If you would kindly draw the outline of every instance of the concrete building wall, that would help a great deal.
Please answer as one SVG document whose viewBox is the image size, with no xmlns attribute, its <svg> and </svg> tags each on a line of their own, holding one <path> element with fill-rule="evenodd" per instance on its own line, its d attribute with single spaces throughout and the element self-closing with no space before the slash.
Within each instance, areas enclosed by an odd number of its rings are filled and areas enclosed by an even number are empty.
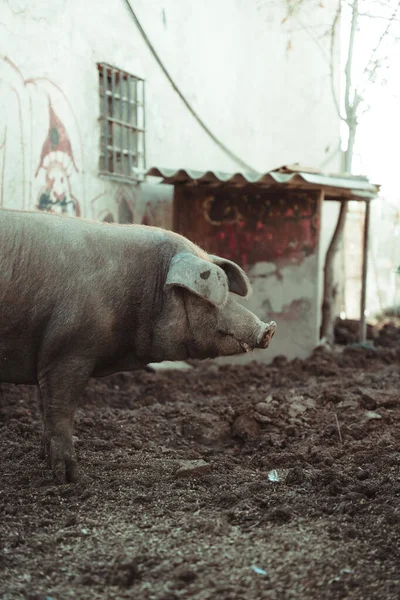
<svg viewBox="0 0 400 600">
<path fill-rule="evenodd" d="M 69 143 L 60 149 L 69 170 L 70 192 L 78 201 L 83 215 L 96 218 L 106 206 L 115 211 L 115 197 L 120 185 L 98 177 L 100 136 L 98 62 L 106 62 L 146 79 L 147 165 L 233 171 L 241 168 L 201 128 L 185 107 L 155 61 L 122 0 L 111 3 L 73 0 L 15 0 L 0 4 L 0 30 L 2 43 L 0 136 L 2 149 L 1 199 L 4 206 L 34 207 L 45 173 L 45 166 L 37 172 L 46 138 L 56 119 Z M 319 167 L 338 145 L 339 125 L 331 95 L 326 62 L 308 32 L 281 23 L 287 11 L 285 2 L 263 3 L 228 0 L 188 3 L 181 0 L 137 0 L 134 7 L 148 36 L 173 77 L 200 116 L 224 144 L 257 170 L 265 171 L 280 165 L 296 162 Z M 317 31 L 332 18 L 336 3 L 330 0 L 325 6 L 308 14 L 308 31 Z M 335 156 L 326 166 L 334 170 L 338 163 Z"/>
<path fill-rule="evenodd" d="M 239 358 L 239 362 L 250 360 L 269 360 L 278 354 L 285 354 L 289 358 L 308 356 L 318 342 L 320 270 L 319 266 L 320 224 L 322 192 L 318 191 L 289 190 L 284 187 L 268 190 L 251 187 L 240 190 L 223 186 L 215 189 L 196 187 L 177 186 L 175 193 L 174 228 L 214 254 L 230 259 L 244 268 L 248 274 L 253 288 L 250 298 L 242 301 L 243 305 L 253 311 L 265 322 L 276 320 L 279 328 L 270 349 Z"/>
<path fill-rule="evenodd" d="M 398 316 L 400 312 L 400 275 L 398 271 L 400 263 L 400 233 L 399 224 L 400 210 L 397 206 L 386 201 L 383 196 L 371 202 L 367 281 L 367 295 L 366 314 L 367 318 L 373 318 L 387 311 Z M 365 216 L 365 204 L 354 204 L 350 210 L 346 224 L 345 237 L 346 256 L 345 267 L 346 299 L 345 310 L 347 318 L 360 319 L 360 304 L 362 261 L 362 250 Z"/>
<path fill-rule="evenodd" d="M 0 3 L 0 206 L 28 209 L 53 205 L 57 211 L 62 203 L 69 213 L 99 220 L 128 220 L 172 227 L 172 188 L 151 182 L 139 184 L 123 182 L 99 176 L 99 157 L 101 137 L 98 63 L 105 62 L 144 79 L 146 83 L 146 166 L 236 171 L 244 168 L 223 150 L 202 128 L 180 99 L 151 53 L 123 0 L 107 3 L 94 0 L 14 0 Z M 288 4 L 281 1 L 258 2 L 254 0 L 206 0 L 196 3 L 179 0 L 136 0 L 131 3 L 147 35 L 174 80 L 196 112 L 222 143 L 256 170 L 263 171 L 294 162 L 334 171 L 339 167 L 339 122 L 332 96 L 329 59 L 330 38 L 322 35 L 332 21 L 336 8 L 337 0 L 327 0 L 323 5 L 313 0 L 307 0 L 302 4 L 307 27 L 288 15 Z M 332 203 L 322 209 L 322 236 L 318 260 L 320 265 L 335 223 L 336 205 Z M 278 278 L 272 276 L 267 291 L 278 314 L 289 302 Z M 309 284 L 299 281 L 299 299 Z M 287 276 L 297 281 L 298 275 L 289 271 Z"/>
</svg>

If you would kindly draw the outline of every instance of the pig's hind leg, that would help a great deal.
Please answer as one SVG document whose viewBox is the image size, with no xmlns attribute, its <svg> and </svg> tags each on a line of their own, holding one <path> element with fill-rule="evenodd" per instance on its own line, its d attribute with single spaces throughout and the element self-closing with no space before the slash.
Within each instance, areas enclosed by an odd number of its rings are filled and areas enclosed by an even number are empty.
<svg viewBox="0 0 400 600">
<path fill-rule="evenodd" d="M 43 452 L 57 482 L 62 483 L 75 482 L 79 480 L 79 474 L 72 439 L 74 417 L 77 405 L 91 374 L 92 368 L 91 362 L 78 354 L 71 357 L 60 356 L 57 360 L 39 369 L 38 379 L 42 404 L 43 431 L 42 444 Z"/>
</svg>

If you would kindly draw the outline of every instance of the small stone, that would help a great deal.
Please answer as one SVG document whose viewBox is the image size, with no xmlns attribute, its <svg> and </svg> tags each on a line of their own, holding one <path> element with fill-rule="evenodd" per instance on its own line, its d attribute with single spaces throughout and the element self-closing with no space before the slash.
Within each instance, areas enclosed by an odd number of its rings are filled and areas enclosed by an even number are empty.
<svg viewBox="0 0 400 600">
<path fill-rule="evenodd" d="M 288 472 L 286 477 L 285 482 L 288 485 L 297 485 L 303 483 L 305 479 L 305 474 L 302 468 L 300 467 L 293 467 L 295 468 L 290 468 Z"/>
<path fill-rule="evenodd" d="M 71 527 L 77 524 L 78 521 L 77 516 L 76 514 L 72 514 L 67 518 L 65 522 L 64 527 Z"/>
<path fill-rule="evenodd" d="M 338 404 L 340 408 L 345 408 L 354 409 L 358 408 L 358 402 L 355 400 L 351 398 L 347 398 Z"/>
<path fill-rule="evenodd" d="M 143 447 L 143 442 L 140 440 L 136 438 L 137 439 L 133 439 L 131 442 L 132 447 L 136 450 L 141 450 Z"/>
<path fill-rule="evenodd" d="M 96 450 L 101 450 L 109 448 L 112 444 L 110 441 L 101 439 L 99 438 L 94 438 L 89 440 L 88 441 L 92 449 L 98 451 Z"/>
<path fill-rule="evenodd" d="M 89 586 L 93 585 L 93 578 L 91 574 L 90 573 L 86 573 L 82 575 L 80 582 L 82 585 L 86 585 Z"/>
<path fill-rule="evenodd" d="M 291 519 L 291 514 L 289 510 L 284 508 L 279 508 L 272 510 L 269 514 L 269 520 L 275 522 L 279 524 L 283 524 L 289 522 Z"/>
<path fill-rule="evenodd" d="M 374 390 L 367 390 L 360 388 L 358 391 L 361 397 L 360 400 L 361 405 L 365 408 L 369 410 L 373 410 L 376 409 L 377 405 L 375 394 Z"/>
<path fill-rule="evenodd" d="M 189 418 L 183 423 L 182 430 L 184 436 L 206 446 L 211 446 L 214 448 L 218 446 L 223 446 L 231 440 L 231 427 L 229 422 L 217 415 L 209 413 L 201 413 Z"/>
<path fill-rule="evenodd" d="M 266 416 L 270 414 L 271 409 L 269 403 L 265 402 L 260 402 L 255 405 L 255 409 L 259 414 L 264 415 Z"/>
<path fill-rule="evenodd" d="M 197 574 L 193 570 L 184 568 L 179 570 L 176 574 L 177 578 L 186 583 L 191 583 L 197 578 Z"/>
<path fill-rule="evenodd" d="M 356 472 L 356 476 L 358 480 L 363 481 L 369 478 L 370 476 L 370 475 L 369 471 L 365 470 L 360 468 L 359 471 Z"/>
<path fill-rule="evenodd" d="M 181 466 L 176 473 L 176 477 L 199 477 L 211 472 L 212 468 L 210 464 L 206 463 L 204 460 L 200 459 L 201 460 L 190 460 L 183 462 Z"/>
<path fill-rule="evenodd" d="M 116 563 L 114 567 L 110 576 L 110 581 L 111 585 L 115 585 L 120 587 L 129 588 L 140 578 L 140 572 L 137 564 L 135 560 L 129 559 L 127 557 L 126 561 L 120 563 Z"/>
<path fill-rule="evenodd" d="M 232 435 L 240 438 L 245 441 L 249 441 L 257 439 L 259 437 L 261 429 L 259 424 L 253 416 L 248 414 L 243 414 L 236 418 L 232 426 Z"/>
<path fill-rule="evenodd" d="M 292 398 L 290 403 L 289 406 L 288 413 L 289 411 L 289 416 L 293 417 L 297 417 L 297 416 L 302 414 L 307 410 L 307 406 L 305 404 L 303 396 L 298 396 L 293 398 Z"/>
<path fill-rule="evenodd" d="M 262 414 L 260 414 L 256 412 L 255 414 L 254 412 L 254 417 L 257 421 L 261 423 L 265 423 L 269 424 L 272 423 L 272 419 L 269 417 Z"/>
</svg>

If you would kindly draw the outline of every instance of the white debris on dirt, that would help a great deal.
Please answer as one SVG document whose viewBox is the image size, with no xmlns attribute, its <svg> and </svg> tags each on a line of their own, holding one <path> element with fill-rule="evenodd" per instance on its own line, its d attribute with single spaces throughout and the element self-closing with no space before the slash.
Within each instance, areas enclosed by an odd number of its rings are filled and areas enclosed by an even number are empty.
<svg viewBox="0 0 400 600">
<path fill-rule="evenodd" d="M 277 469 L 274 469 L 268 472 L 267 479 L 268 477 L 268 481 L 275 483 L 280 483 L 284 482 L 287 484 L 291 485 L 290 476 L 294 469 L 288 468 L 281 468 Z"/>
<path fill-rule="evenodd" d="M 301 395 L 288 398 L 289 404 L 289 416 L 296 417 L 300 415 L 309 409 L 313 409 L 316 405 L 316 401 L 312 398 L 308 398 Z"/>
<path fill-rule="evenodd" d="M 280 482 L 281 480 L 279 476 L 278 472 L 275 468 L 274 470 L 271 470 L 268 474 L 268 480 L 272 482 Z"/>
<path fill-rule="evenodd" d="M 159 371 L 178 370 L 182 371 L 185 370 L 190 370 L 194 367 L 183 361 L 164 361 L 159 363 L 150 363 L 146 366 L 146 370 L 154 371 L 155 372 Z"/>
<path fill-rule="evenodd" d="M 267 572 L 263 569 L 255 565 L 252 565 L 251 568 L 255 573 L 261 575 L 266 576 L 268 575 Z"/>
<path fill-rule="evenodd" d="M 365 418 L 371 420 L 378 419 L 382 419 L 382 417 L 379 413 L 372 411 L 366 411 L 365 414 Z"/>
</svg>

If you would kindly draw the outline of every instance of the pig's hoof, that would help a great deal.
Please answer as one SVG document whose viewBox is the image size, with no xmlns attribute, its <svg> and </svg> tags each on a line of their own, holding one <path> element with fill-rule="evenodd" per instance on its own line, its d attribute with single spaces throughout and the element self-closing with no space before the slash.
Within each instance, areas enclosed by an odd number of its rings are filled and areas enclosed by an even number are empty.
<svg viewBox="0 0 400 600">
<path fill-rule="evenodd" d="M 71 483 L 77 483 L 81 480 L 80 476 L 76 461 L 72 460 L 57 460 L 52 466 L 53 476 L 56 482 L 60 484 Z"/>
<path fill-rule="evenodd" d="M 77 483 L 80 479 L 79 471 L 73 450 L 69 448 L 65 449 L 61 443 L 57 440 L 51 440 L 50 445 L 50 456 L 51 468 L 55 481 L 60 484 L 71 483 Z"/>
</svg>

